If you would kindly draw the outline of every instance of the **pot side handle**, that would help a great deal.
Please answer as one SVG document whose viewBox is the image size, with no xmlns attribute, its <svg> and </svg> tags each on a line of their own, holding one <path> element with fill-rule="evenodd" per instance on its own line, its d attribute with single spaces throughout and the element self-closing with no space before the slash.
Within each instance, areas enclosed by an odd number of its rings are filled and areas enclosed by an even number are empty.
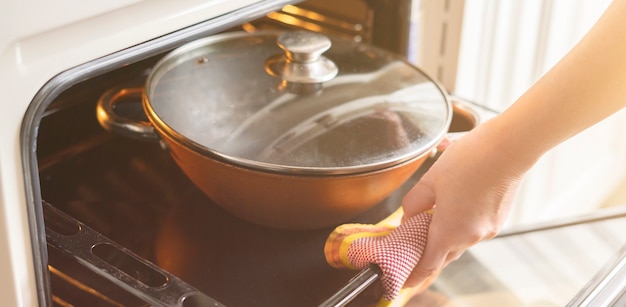
<svg viewBox="0 0 626 307">
<path fill-rule="evenodd" d="M 463 136 L 468 132 L 498 114 L 497 112 L 465 99 L 454 95 L 449 95 L 453 108 L 453 118 L 448 132 L 437 147 L 433 156 L 435 156 L 445 150 L 449 146 Z"/>
<path fill-rule="evenodd" d="M 114 88 L 103 93 L 97 103 L 96 112 L 98 121 L 105 130 L 128 137 L 141 140 L 148 141 L 158 142 L 160 139 L 153 126 L 150 122 L 125 117 L 121 116 L 115 112 L 115 106 L 119 103 L 131 103 L 142 99 L 143 92 L 143 88 Z"/>
</svg>

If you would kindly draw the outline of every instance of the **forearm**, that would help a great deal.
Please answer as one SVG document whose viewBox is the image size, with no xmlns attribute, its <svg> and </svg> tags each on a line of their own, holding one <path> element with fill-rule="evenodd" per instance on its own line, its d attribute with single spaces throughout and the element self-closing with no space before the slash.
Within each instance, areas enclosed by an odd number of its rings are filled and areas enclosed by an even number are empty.
<svg viewBox="0 0 626 307">
<path fill-rule="evenodd" d="M 626 106 L 626 0 L 616 0 L 585 37 L 558 63 L 509 108 L 491 122 L 493 136 L 503 150 L 514 152 L 522 168 L 530 167 L 545 152 L 567 139 L 598 122 Z"/>
</svg>

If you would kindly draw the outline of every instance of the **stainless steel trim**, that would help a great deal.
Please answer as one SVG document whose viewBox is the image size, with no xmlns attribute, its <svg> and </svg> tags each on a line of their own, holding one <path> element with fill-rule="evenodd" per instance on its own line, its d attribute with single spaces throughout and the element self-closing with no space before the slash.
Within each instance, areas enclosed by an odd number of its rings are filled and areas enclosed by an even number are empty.
<svg viewBox="0 0 626 307">
<path fill-rule="evenodd" d="M 351 279 L 340 289 L 328 299 L 318 306 L 321 307 L 331 307 L 346 306 L 368 287 L 376 282 L 383 273 L 377 265 L 371 265 L 364 269 Z"/>
<path fill-rule="evenodd" d="M 622 306 L 626 299 L 626 245 L 624 245 L 615 257 L 610 260 L 592 279 L 567 305 L 568 307 L 579 306 Z"/>
<path fill-rule="evenodd" d="M 518 235 L 531 232 L 536 232 L 551 229 L 559 228 L 572 225 L 577 225 L 620 217 L 626 217 L 626 206 L 619 206 L 621 207 L 616 207 L 604 209 L 581 215 L 582 216 L 573 216 L 530 225 L 518 227 L 503 231 L 496 237 L 499 238 Z"/>
</svg>

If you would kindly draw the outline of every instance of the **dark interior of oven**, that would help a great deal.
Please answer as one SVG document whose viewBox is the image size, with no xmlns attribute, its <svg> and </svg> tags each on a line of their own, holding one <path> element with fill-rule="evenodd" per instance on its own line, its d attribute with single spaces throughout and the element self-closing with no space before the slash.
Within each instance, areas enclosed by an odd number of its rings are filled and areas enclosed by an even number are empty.
<svg viewBox="0 0 626 307">
<path fill-rule="evenodd" d="M 113 135 L 103 130 L 94 119 L 95 104 L 99 94 L 111 87 L 120 85 L 139 86 L 151 61 L 146 61 L 78 85 L 64 93 L 42 121 L 38 149 L 42 198 L 46 203 L 46 227 L 63 234 L 67 228 L 72 229 L 72 223 L 59 218 L 47 204 L 60 210 L 140 257 L 179 277 L 213 298 L 228 305 L 293 305 L 299 302 L 320 302 L 349 279 L 353 272 L 335 270 L 326 265 L 322 252 L 325 239 L 332 229 L 312 231 L 283 231 L 264 228 L 235 218 L 215 205 L 187 179 L 168 154 L 158 143 L 146 143 Z M 51 284 L 55 302 L 62 306 L 64 302 L 75 304 L 84 300 L 110 305 L 136 305 L 142 302 L 113 283 L 83 267 L 71 257 L 48 244 Z M 125 272 L 143 281 L 142 264 L 129 262 L 119 250 L 103 250 L 98 257 L 126 268 Z M 124 114 L 142 114 L 141 102 L 125 104 Z M 394 208 L 380 205 L 376 210 L 390 213 Z M 375 223 L 374 218 L 360 221 Z"/>
<path fill-rule="evenodd" d="M 38 166 L 48 239 L 49 272 L 53 303 L 58 306 L 83 305 L 87 302 L 93 306 L 139 306 L 156 304 L 145 297 L 150 293 L 168 303 L 167 281 L 178 278 L 182 285 L 202 294 L 182 301 L 184 306 L 200 306 L 210 302 L 205 296 L 230 306 L 289 306 L 318 305 L 353 276 L 355 272 L 334 270 L 324 262 L 323 243 L 331 229 L 303 231 L 283 231 L 261 227 L 237 219 L 211 203 L 182 173 L 165 150 L 156 143 L 142 142 L 117 136 L 103 130 L 96 121 L 95 108 L 98 98 L 104 91 L 114 87 L 141 87 L 152 66 L 163 55 L 158 55 L 76 84 L 58 96 L 48 107 L 40 123 L 37 142 Z M 366 1 L 362 0 L 328 1 L 313 0 L 287 7 L 231 30 L 252 30 L 272 27 L 301 28 L 347 36 L 354 40 L 372 44 L 402 54 L 406 50 L 410 1 Z M 355 219 L 360 222 L 375 223 L 393 211 L 399 203 L 399 199 L 413 182 L 409 182 L 388 200 Z M 67 250 L 89 249 L 95 259 L 111 264 L 124 273 L 98 273 Z M 140 101 L 124 104 L 117 111 L 127 116 L 144 117 Z M 135 280 L 137 291 L 129 290 L 111 278 L 110 274 L 122 274 Z M 377 284 L 355 304 L 375 301 L 381 291 Z M 73 238 L 74 234 L 88 228 L 102 244 L 93 245 L 87 241 L 92 237 Z"/>
</svg>

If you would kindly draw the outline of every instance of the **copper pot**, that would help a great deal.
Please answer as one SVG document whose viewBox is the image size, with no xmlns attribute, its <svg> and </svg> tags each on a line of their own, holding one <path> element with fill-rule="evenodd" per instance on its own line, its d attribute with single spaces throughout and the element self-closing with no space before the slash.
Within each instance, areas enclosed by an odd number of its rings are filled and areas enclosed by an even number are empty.
<svg viewBox="0 0 626 307">
<path fill-rule="evenodd" d="M 344 222 L 382 201 L 408 179 L 435 150 L 448 131 L 453 109 L 449 98 L 439 85 L 423 72 L 399 57 L 374 47 L 309 32 L 262 32 L 249 33 L 239 32 L 216 35 L 190 43 L 171 52 L 155 65 L 143 89 L 111 90 L 102 96 L 98 105 L 98 119 L 104 128 L 140 138 L 158 139 L 166 146 L 181 169 L 214 202 L 243 219 L 266 226 L 293 229 L 326 227 Z M 114 114 L 114 105 L 129 95 L 140 95 L 149 122 L 134 122 Z"/>
</svg>

